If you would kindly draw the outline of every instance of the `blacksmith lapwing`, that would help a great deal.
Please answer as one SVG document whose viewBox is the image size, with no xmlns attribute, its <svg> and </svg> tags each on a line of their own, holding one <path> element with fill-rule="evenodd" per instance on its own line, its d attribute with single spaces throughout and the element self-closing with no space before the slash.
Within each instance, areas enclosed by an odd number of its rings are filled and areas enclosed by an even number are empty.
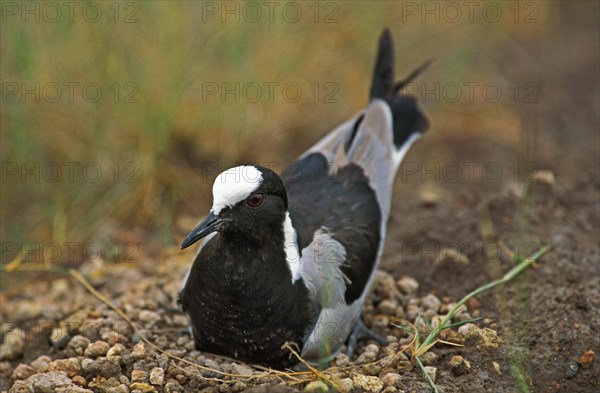
<svg viewBox="0 0 600 393">
<path fill-rule="evenodd" d="M 380 39 L 368 108 L 339 126 L 306 152 L 279 176 L 271 170 L 257 165 L 240 166 L 226 170 L 216 178 L 213 188 L 213 205 L 207 217 L 183 240 L 182 249 L 205 237 L 177 299 L 189 320 L 197 349 L 276 367 L 288 367 L 294 363 L 288 350 L 281 348 L 287 342 L 296 342 L 303 358 L 314 363 L 327 362 L 339 353 L 346 342 L 351 353 L 358 338 L 370 334 L 360 319 L 362 306 L 375 276 L 382 252 L 391 205 L 394 178 L 401 162 L 410 147 L 429 126 L 414 97 L 400 94 L 401 89 L 421 71 L 422 67 L 401 82 L 394 82 L 393 44 L 390 32 L 386 28 Z"/>
</svg>

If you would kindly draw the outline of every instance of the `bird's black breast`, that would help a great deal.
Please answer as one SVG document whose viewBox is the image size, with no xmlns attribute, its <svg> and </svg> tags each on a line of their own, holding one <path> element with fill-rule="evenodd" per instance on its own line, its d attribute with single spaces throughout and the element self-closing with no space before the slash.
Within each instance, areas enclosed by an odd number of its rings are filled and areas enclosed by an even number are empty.
<svg viewBox="0 0 600 393">
<path fill-rule="evenodd" d="M 308 155 L 284 172 L 282 177 L 288 193 L 289 205 L 288 209 L 298 235 L 300 248 L 305 248 L 312 242 L 315 231 L 325 227 L 333 238 L 344 246 L 346 253 L 346 260 L 340 269 L 352 282 L 346 287 L 345 300 L 348 305 L 362 295 L 375 264 L 380 243 L 381 213 L 374 190 L 369 186 L 369 181 L 361 167 L 352 163 L 340 168 L 333 172 L 323 156 L 317 152 Z"/>
<path fill-rule="evenodd" d="M 266 365 L 278 367 L 291 365 L 288 352 L 280 348 L 286 341 L 295 342 L 301 347 L 308 330 L 312 325 L 313 313 L 306 289 L 301 279 L 292 283 L 282 248 L 267 248 L 245 247 L 243 242 L 219 239 L 221 233 L 206 243 L 196 258 L 180 296 L 180 304 L 191 320 L 196 344 L 199 349 L 248 361 L 259 360 Z M 281 258 L 278 263 L 271 263 L 274 258 Z"/>
</svg>

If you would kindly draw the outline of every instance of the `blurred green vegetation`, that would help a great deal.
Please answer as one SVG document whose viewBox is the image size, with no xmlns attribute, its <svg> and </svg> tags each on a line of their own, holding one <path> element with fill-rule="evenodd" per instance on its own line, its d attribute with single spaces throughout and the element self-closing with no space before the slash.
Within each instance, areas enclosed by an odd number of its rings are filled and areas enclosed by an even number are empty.
<svg viewBox="0 0 600 393">
<path fill-rule="evenodd" d="M 243 2 L 97 2 L 103 14 L 93 24 L 82 15 L 83 3 L 74 10 L 72 22 L 65 13 L 55 23 L 3 8 L 1 35 L 2 106 L 0 116 L 3 171 L 0 218 L 2 242 L 21 245 L 39 242 L 134 242 L 151 251 L 176 244 L 188 226 L 177 219 L 190 216 L 200 218 L 211 205 L 210 187 L 216 173 L 203 174 L 203 163 L 217 163 L 224 168 L 245 161 L 287 163 L 366 104 L 377 39 L 383 27 L 391 27 L 395 40 L 398 78 L 431 57 L 436 61 L 421 80 L 438 81 L 502 81 L 529 80 L 540 77 L 536 44 L 560 33 L 563 3 L 537 2 L 536 23 L 522 23 L 523 15 L 515 17 L 505 3 L 502 17 L 494 23 L 485 20 L 479 8 L 472 21 L 454 22 L 440 18 L 409 15 L 405 2 L 294 2 L 303 12 L 297 23 L 286 20 L 281 11 L 289 2 L 278 2 L 271 21 L 265 5 L 259 5 L 263 15 L 254 23 L 244 19 Z M 421 100 L 437 134 L 441 129 L 465 139 L 480 135 L 513 144 L 518 138 L 521 108 L 506 100 L 493 106 L 479 100 L 456 104 L 428 102 L 427 97 Z M 282 98 L 281 88 L 275 88 L 272 102 L 264 95 L 256 102 L 217 95 L 205 96 L 207 84 L 235 84 L 274 82 L 300 84 L 303 94 L 296 103 Z M 33 94 L 9 94 L 7 89 L 24 85 L 29 89 L 40 83 L 40 100 Z M 103 92 L 97 102 L 90 102 L 95 90 L 82 91 L 88 83 L 99 85 Z M 337 87 L 333 103 L 325 101 L 327 82 Z M 53 82 L 62 88 L 62 98 L 51 103 Z M 63 170 L 58 182 L 48 180 L 54 177 L 52 162 Z M 238 8 L 237 16 L 221 14 L 223 7 Z M 39 164 L 39 180 L 25 170 Z M 92 164 L 91 181 L 81 172 Z M 75 82 L 72 101 L 66 83 Z M 75 165 L 73 182 L 68 175 L 69 165 Z M 209 14 L 207 4 L 217 7 L 217 15 Z M 252 9 L 246 9 L 248 19 L 257 20 Z M 317 100 L 310 87 L 319 84 Z M 93 168 L 102 168 L 101 176 L 94 176 Z M 441 152 L 438 146 L 430 155 Z M 55 12 L 47 10 L 51 20 Z"/>
</svg>

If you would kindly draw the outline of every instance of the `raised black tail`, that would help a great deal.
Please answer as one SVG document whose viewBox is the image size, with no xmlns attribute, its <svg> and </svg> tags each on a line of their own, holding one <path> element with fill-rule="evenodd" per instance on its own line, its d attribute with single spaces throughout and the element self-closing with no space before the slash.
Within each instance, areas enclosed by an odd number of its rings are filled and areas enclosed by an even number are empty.
<svg viewBox="0 0 600 393">
<path fill-rule="evenodd" d="M 383 99 L 389 104 L 392 111 L 394 136 L 394 144 L 398 149 L 406 142 L 413 133 L 418 132 L 424 132 L 429 128 L 429 123 L 418 106 L 417 99 L 413 96 L 399 94 L 406 85 L 411 82 L 423 71 L 428 67 L 431 61 L 425 63 L 413 71 L 408 77 L 401 81 L 396 83 L 394 80 L 394 46 L 390 30 L 387 27 L 380 36 L 378 49 L 370 93 L 370 99 L 379 98 Z"/>
<path fill-rule="evenodd" d="M 385 99 L 389 104 L 393 97 L 395 89 L 394 76 L 394 53 L 393 42 L 390 30 L 386 28 L 381 35 L 379 41 L 378 49 L 371 87 L 370 94 L 370 99 L 377 98 Z"/>
</svg>

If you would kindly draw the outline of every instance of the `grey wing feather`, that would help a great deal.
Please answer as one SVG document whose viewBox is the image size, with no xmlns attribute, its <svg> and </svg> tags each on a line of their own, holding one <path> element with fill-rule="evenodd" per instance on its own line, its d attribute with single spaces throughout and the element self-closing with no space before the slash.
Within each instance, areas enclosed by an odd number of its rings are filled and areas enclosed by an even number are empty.
<svg viewBox="0 0 600 393">
<path fill-rule="evenodd" d="M 418 139 L 420 133 L 416 130 L 400 148 L 396 148 L 393 142 L 392 114 L 388 104 L 385 100 L 374 98 L 365 111 L 358 114 L 348 121 L 339 126 L 300 157 L 301 158 L 315 152 L 324 156 L 329 164 L 331 172 L 352 162 L 362 167 L 366 175 L 370 180 L 370 186 L 375 192 L 382 211 L 382 222 L 386 222 L 389 215 L 394 178 L 402 160 L 412 144 Z M 350 148 L 346 150 L 349 139 L 353 139 Z M 360 123 L 357 130 L 354 129 L 358 121 Z"/>
<path fill-rule="evenodd" d="M 337 241 L 327 232 L 325 228 L 322 228 L 315 233 L 312 241 L 307 247 L 302 250 L 300 273 L 314 303 L 318 305 L 319 309 L 328 308 L 333 308 L 340 305 L 345 305 L 344 296 L 348 279 L 344 275 L 340 268 L 346 258 L 346 251 L 342 244 Z"/>
</svg>

